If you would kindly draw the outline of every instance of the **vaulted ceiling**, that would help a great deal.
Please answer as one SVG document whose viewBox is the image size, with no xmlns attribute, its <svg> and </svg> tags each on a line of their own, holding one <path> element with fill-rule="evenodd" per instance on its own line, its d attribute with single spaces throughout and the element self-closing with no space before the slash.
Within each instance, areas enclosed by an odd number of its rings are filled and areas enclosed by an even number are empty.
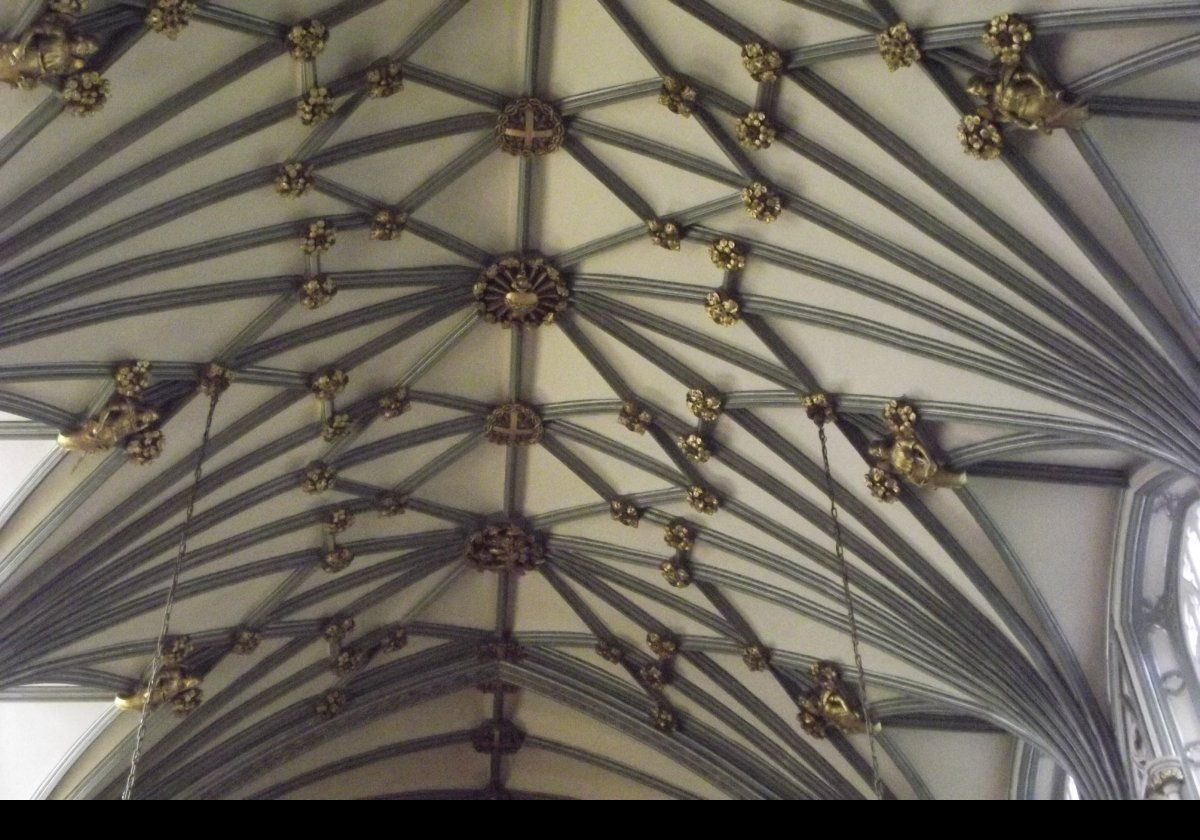
<svg viewBox="0 0 1200 840">
<path fill-rule="evenodd" d="M 80 117 L 51 85 L 0 92 L 0 404 L 0 447 L 54 440 L 111 406 L 116 367 L 147 360 L 150 384 L 133 401 L 158 411 L 163 454 L 144 464 L 121 444 L 89 455 L 54 449 L 4 507 L 0 546 L 0 701 L 68 702 L 135 693 L 148 673 L 176 570 L 169 636 L 191 640 L 182 666 L 201 682 L 202 702 L 181 716 L 168 703 L 147 715 L 133 797 L 618 797 L 855 798 L 886 797 L 1008 797 L 1018 751 L 1048 756 L 1091 798 L 1129 794 L 1107 706 L 1108 577 L 1119 502 L 1131 472 L 1149 463 L 1200 476 L 1200 249 L 1194 232 L 1200 181 L 1200 3 L 772 0 L 267 0 L 199 4 L 176 39 L 145 27 L 145 2 L 94 2 L 73 24 L 102 43 L 91 62 L 111 83 L 103 108 Z M 964 91 L 969 75 L 996 71 L 980 37 L 990 16 L 1020 11 L 1035 32 L 1025 65 L 1089 103 L 1089 121 L 1048 135 L 1007 126 L 994 160 L 965 155 L 955 125 L 977 106 Z M 113 709 L 69 751 L 41 792 L 56 797 L 119 797 L 128 772 L 140 715 Z M 879 501 L 864 479 L 891 398 L 917 407 L 917 434 L 946 470 L 966 471 L 964 487 L 900 486 L 895 501 Z M 832 728 L 816 738 L 797 719 L 816 661 L 839 662 L 852 706 L 859 691 L 835 533 L 840 525 L 874 735 Z M 889 73 L 875 36 L 901 19 L 917 37 L 922 59 Z M 327 27 L 327 42 L 310 62 L 288 54 L 288 30 L 313 18 Z M 802 398 L 826 392 L 838 415 L 826 429 L 829 472 Z M 742 59 L 747 43 L 780 51 L 779 78 L 755 81 Z M 755 219 L 743 196 L 756 183 L 779 198 L 778 219 Z M 306 125 L 296 98 L 323 85 L 333 114 Z M 45 4 L 7 3 L 0 24 L 20 33 Z M 742 143 L 757 110 L 775 130 L 758 149 Z M 213 362 L 230 373 L 228 389 L 198 387 Z M 688 403 L 693 388 L 717 399 L 715 412 Z M 678 643 L 669 656 L 648 635 Z"/>
</svg>

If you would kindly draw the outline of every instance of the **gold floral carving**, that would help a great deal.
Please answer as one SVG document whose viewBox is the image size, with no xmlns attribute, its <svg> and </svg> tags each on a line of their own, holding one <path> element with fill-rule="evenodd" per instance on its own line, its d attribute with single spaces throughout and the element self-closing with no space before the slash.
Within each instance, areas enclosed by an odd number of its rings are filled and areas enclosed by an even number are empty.
<svg viewBox="0 0 1200 840">
<path fill-rule="evenodd" d="M 862 718 L 843 681 L 840 668 L 834 663 L 822 660 L 812 666 L 811 673 L 815 681 L 814 687 L 799 698 L 800 712 L 799 717 L 803 730 L 814 738 L 823 738 L 835 730 L 845 734 L 865 731 Z"/>
<path fill-rule="evenodd" d="M 406 628 L 402 627 L 393 627 L 388 629 L 380 643 L 380 649 L 385 652 L 396 652 L 407 646 L 408 642 L 408 634 Z"/>
<path fill-rule="evenodd" d="M 615 639 L 602 639 L 596 643 L 595 649 L 597 654 L 607 661 L 614 664 L 618 664 L 624 661 L 625 657 L 625 650 L 619 641 Z"/>
<path fill-rule="evenodd" d="M 897 23 L 878 35 L 877 44 L 879 52 L 889 71 L 893 72 L 901 68 L 910 66 L 923 57 L 915 37 L 904 21 Z"/>
<path fill-rule="evenodd" d="M 671 680 L 671 670 L 668 666 L 658 663 L 648 663 L 640 666 L 638 670 L 638 677 L 646 687 L 654 691 L 658 691 L 664 688 Z"/>
<path fill-rule="evenodd" d="M 713 453 L 711 443 L 702 435 L 696 432 L 692 432 L 677 438 L 677 444 L 685 456 L 693 462 L 702 463 L 706 462 L 711 458 Z"/>
<path fill-rule="evenodd" d="M 539 568 L 544 561 L 544 548 L 539 534 L 528 532 L 515 523 L 497 523 L 489 526 L 471 535 L 466 543 L 466 558 L 478 571 L 513 571 L 519 573 Z"/>
<path fill-rule="evenodd" d="M 344 570 L 350 566 L 353 561 L 355 556 L 353 551 L 349 548 L 345 546 L 340 546 L 335 544 L 323 557 L 321 563 L 323 570 L 329 573 L 336 573 Z"/>
<path fill-rule="evenodd" d="M 199 388 L 207 396 L 212 397 L 222 394 L 231 386 L 234 375 L 229 368 L 217 362 L 210 362 L 200 374 Z"/>
<path fill-rule="evenodd" d="M 866 477 L 871 492 L 881 501 L 892 501 L 900 494 L 900 480 L 919 487 L 957 487 L 965 484 L 965 475 L 947 470 L 938 465 L 927 449 L 916 437 L 917 411 L 910 403 L 893 400 L 888 402 L 883 411 L 883 418 L 890 428 L 889 438 L 871 444 L 868 451 L 875 462 Z"/>
<path fill-rule="evenodd" d="M 301 242 L 301 250 L 307 254 L 315 254 L 328 252 L 336 242 L 336 228 L 325 219 L 311 222 Z"/>
<path fill-rule="evenodd" d="M 677 727 L 677 719 L 675 713 L 667 706 L 660 704 L 653 710 L 651 721 L 653 726 L 660 731 L 667 733 L 673 732 Z"/>
<path fill-rule="evenodd" d="M 632 503 L 622 499 L 614 499 L 610 501 L 610 510 L 612 519 L 623 525 L 636 528 L 639 524 L 642 517 L 642 511 Z"/>
<path fill-rule="evenodd" d="M 50 13 L 42 16 L 16 41 L 0 41 L 0 81 L 16 88 L 31 89 L 44 80 L 67 77 L 83 72 L 88 59 L 98 51 L 98 42 L 93 38 L 73 32 L 70 20 L 62 15 Z"/>
<path fill-rule="evenodd" d="M 740 145 L 745 148 L 753 150 L 765 150 L 771 146 L 776 136 L 776 130 L 765 113 L 761 111 L 750 111 L 743 117 L 737 120 L 735 127 L 736 136 Z"/>
<path fill-rule="evenodd" d="M 322 424 L 320 432 L 321 438 L 328 443 L 348 434 L 353 424 L 349 413 L 342 411 L 331 415 Z"/>
<path fill-rule="evenodd" d="M 165 35 L 170 39 L 175 40 L 188 25 L 196 9 L 196 3 L 192 0 L 152 0 L 147 6 L 144 21 L 145 25 L 151 30 Z"/>
<path fill-rule="evenodd" d="M 521 403 L 507 403 L 494 408 L 485 420 L 484 428 L 486 437 L 490 442 L 502 445 L 512 445 L 527 446 L 536 444 L 541 441 L 544 433 L 543 425 L 540 417 L 532 407 Z"/>
<path fill-rule="evenodd" d="M 770 82 L 778 79 L 783 67 L 783 60 L 779 51 L 767 45 L 757 42 L 752 42 L 743 45 L 741 49 L 742 64 L 755 82 Z"/>
<path fill-rule="evenodd" d="M 699 420 L 706 422 L 714 422 L 722 415 L 724 408 L 724 400 L 721 395 L 702 388 L 693 388 L 688 390 L 686 397 L 686 402 L 689 409 Z"/>
<path fill-rule="evenodd" d="M 742 659 L 747 668 L 753 672 L 759 672 L 765 670 L 770 663 L 770 651 L 761 644 L 755 643 L 744 647 L 743 652 Z"/>
<path fill-rule="evenodd" d="M 332 616 L 322 628 L 322 636 L 328 641 L 332 643 L 339 643 L 351 633 L 355 629 L 356 625 L 355 619 L 350 616 Z"/>
<path fill-rule="evenodd" d="M 653 244 L 666 250 L 679 251 L 681 243 L 681 230 L 678 224 L 672 220 L 650 219 L 646 221 L 650 238 Z"/>
<path fill-rule="evenodd" d="M 676 519 L 667 525 L 664 532 L 664 541 L 675 550 L 682 552 L 687 552 L 693 547 L 695 540 L 695 532 L 685 521 Z"/>
<path fill-rule="evenodd" d="M 738 271 L 745 268 L 747 255 L 746 248 L 732 238 L 721 238 L 711 243 L 709 247 L 709 255 L 712 262 L 715 266 L 724 271 Z"/>
<path fill-rule="evenodd" d="M 822 392 L 814 392 L 803 396 L 802 404 L 809 419 L 818 425 L 823 425 L 832 422 L 836 419 L 835 407 L 832 397 Z"/>
<path fill-rule="evenodd" d="M 147 429 L 133 434 L 126 439 L 125 450 L 131 461 L 140 465 L 148 464 L 159 457 L 163 452 L 165 444 L 165 435 L 160 429 Z"/>
<path fill-rule="evenodd" d="M 292 57 L 298 61 L 310 61 L 323 51 L 328 42 L 329 30 L 321 21 L 314 19 L 309 19 L 300 22 L 290 28 L 285 36 L 284 42 L 287 50 Z"/>
<path fill-rule="evenodd" d="M 306 308 L 312 310 L 322 307 L 331 300 L 337 293 L 336 284 L 332 277 L 325 274 L 320 274 L 307 277 L 303 280 L 298 288 L 302 305 Z"/>
<path fill-rule="evenodd" d="M 368 70 L 366 77 L 369 95 L 374 98 L 386 98 L 400 91 L 403 87 L 402 63 L 396 61 L 387 61 L 379 64 Z"/>
<path fill-rule="evenodd" d="M 665 581 L 674 588 L 685 588 L 692 582 L 693 576 L 690 565 L 685 555 L 681 551 L 673 557 L 663 561 L 660 565 L 660 570 Z"/>
<path fill-rule="evenodd" d="M 314 125 L 322 123 L 334 113 L 334 105 L 333 100 L 327 88 L 323 86 L 314 86 L 306 90 L 297 101 L 296 110 L 301 123 L 305 125 Z"/>
<path fill-rule="evenodd" d="M 255 630 L 247 628 L 242 628 L 235 632 L 232 645 L 232 653 L 239 655 L 249 655 L 255 652 L 261 643 L 261 633 Z"/>
<path fill-rule="evenodd" d="M 1020 62 L 1027 47 L 1032 43 L 1033 35 L 1031 27 L 1017 14 L 1005 13 L 992 18 L 985 27 L 982 38 L 984 45 L 995 55 L 1000 64 L 1015 65 Z"/>
<path fill-rule="evenodd" d="M 698 511 L 707 515 L 715 514 L 720 506 L 720 498 L 712 491 L 700 485 L 693 485 L 687 489 L 687 500 L 692 507 Z"/>
<path fill-rule="evenodd" d="M 653 417 L 650 412 L 633 402 L 627 401 L 623 403 L 618 418 L 620 424 L 629 430 L 638 434 L 644 434 L 649 425 L 653 423 Z"/>
<path fill-rule="evenodd" d="M 314 183 L 315 166 L 301 162 L 292 162 L 282 165 L 274 182 L 276 192 L 283 196 L 291 198 L 297 198 L 302 196 L 310 190 Z"/>
<path fill-rule="evenodd" d="M 397 386 L 386 391 L 380 396 L 377 402 L 380 416 L 386 419 L 395 419 L 409 410 L 411 405 L 408 389 L 402 386 Z"/>
<path fill-rule="evenodd" d="M 680 645 L 678 639 L 666 632 L 649 631 L 646 638 L 649 650 L 662 660 L 668 660 L 672 658 L 678 653 Z"/>
<path fill-rule="evenodd" d="M 325 693 L 314 705 L 314 713 L 322 720 L 329 720 L 341 713 L 349 700 L 344 690 L 334 689 Z"/>
<path fill-rule="evenodd" d="M 690 116 L 696 103 L 698 96 L 697 91 L 690 85 L 685 77 L 678 75 L 667 75 L 662 78 L 662 84 L 658 101 L 670 111 L 686 118 Z"/>
<path fill-rule="evenodd" d="M 569 298 L 568 288 L 559 271 L 542 257 L 531 255 L 513 255 L 499 258 L 483 271 L 472 289 L 479 310 L 486 321 L 508 327 L 515 325 L 534 326 L 552 323 L 557 313 L 565 309 Z"/>
<path fill-rule="evenodd" d="M 500 113 L 495 130 L 496 139 L 502 151 L 515 156 L 538 156 L 552 153 L 561 146 L 565 134 L 562 120 L 558 112 L 552 105 L 535 98 L 520 98 L 508 104 Z"/>
<path fill-rule="evenodd" d="M 326 532 L 332 535 L 340 534 L 350 528 L 354 522 L 354 516 L 350 511 L 345 508 L 336 508 L 328 513 L 323 522 L 324 526 Z"/>
<path fill-rule="evenodd" d="M 162 437 L 144 436 L 159 419 L 159 412 L 142 401 L 142 395 L 149 382 L 149 362 L 136 361 L 118 365 L 113 374 L 115 392 L 102 409 L 78 427 L 68 432 L 58 433 L 57 442 L 62 449 L 88 454 L 112 449 L 119 444 L 132 445 L 131 456 L 137 459 L 142 451 L 154 458 L 161 450 Z"/>
<path fill-rule="evenodd" d="M 401 212 L 385 208 L 376 211 L 373 217 L 369 236 L 374 240 L 381 241 L 392 241 L 398 239 L 407 222 L 408 216 Z"/>
<path fill-rule="evenodd" d="M 317 399 L 324 402 L 331 401 L 346 388 L 349 382 L 349 376 L 345 371 L 335 368 L 330 368 L 313 375 L 310 379 L 309 384 L 310 390 Z"/>
<path fill-rule="evenodd" d="M 713 322 L 721 326 L 731 326 L 736 324 L 741 320 L 740 302 L 733 292 L 724 288 L 719 288 L 707 293 L 705 300 L 705 309 Z"/>
<path fill-rule="evenodd" d="M 769 224 L 780 217 L 783 207 L 782 198 L 767 185 L 760 182 L 753 182 L 742 191 L 743 204 L 748 214 L 757 220 Z"/>
<path fill-rule="evenodd" d="M 407 497 L 395 491 L 382 491 L 375 496 L 374 503 L 374 508 L 379 512 L 382 517 L 388 517 L 401 514 L 405 512 L 407 504 Z"/>
<path fill-rule="evenodd" d="M 301 480 L 301 487 L 304 492 L 310 494 L 315 494 L 323 492 L 333 487 L 336 479 L 336 471 L 324 463 L 319 461 L 308 465 L 305 470 Z"/>
<path fill-rule="evenodd" d="M 65 77 L 63 83 L 61 94 L 69 112 L 78 116 L 89 116 L 102 108 L 107 101 L 110 91 L 110 83 L 97 72 L 84 70 Z"/>
</svg>

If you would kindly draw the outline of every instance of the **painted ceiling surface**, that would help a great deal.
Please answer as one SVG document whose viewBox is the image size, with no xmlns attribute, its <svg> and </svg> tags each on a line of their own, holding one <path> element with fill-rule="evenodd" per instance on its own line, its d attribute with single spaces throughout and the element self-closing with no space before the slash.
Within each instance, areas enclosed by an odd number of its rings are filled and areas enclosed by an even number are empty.
<svg viewBox="0 0 1200 840">
<path fill-rule="evenodd" d="M 85 455 L 56 448 L 13 491 L 0 532 L 0 688 L 11 700 L 135 699 L 149 669 L 190 508 L 165 665 L 185 689 L 146 717 L 134 797 L 856 797 L 883 797 L 1008 797 L 1018 744 L 1056 762 L 1087 798 L 1129 795 L 1110 719 L 1105 643 L 1108 579 L 1119 501 L 1131 471 L 1149 462 L 1200 475 L 1200 296 L 1195 196 L 1200 193 L 1200 3 L 772 0 L 273 0 L 200 2 L 175 39 L 145 26 L 146 3 L 93 1 L 70 25 L 97 38 L 107 101 L 83 81 L 0 92 L 0 445 L 26 447 L 107 417 L 110 447 Z M 1090 119 L 1045 134 L 1000 121 L 977 155 L 965 154 L 955 126 L 981 104 L 964 91 L 969 76 L 1001 72 L 980 36 L 994 14 L 1021 13 L 1034 32 L 1017 65 L 1088 103 Z M 875 735 L 799 719 L 818 660 L 839 663 L 851 714 L 859 693 L 819 435 L 802 398 L 824 391 L 838 410 L 825 432 Z M 40 792 L 54 797 L 119 797 L 140 715 L 114 708 L 65 755 Z M 889 399 L 916 406 L 916 436 L 960 487 L 917 487 L 884 471 L 866 482 Z M 875 37 L 903 18 L 923 55 L 890 73 Z M 12 38 L 40 16 L 44 3 L 7 2 L 0 18 Z"/>
</svg>

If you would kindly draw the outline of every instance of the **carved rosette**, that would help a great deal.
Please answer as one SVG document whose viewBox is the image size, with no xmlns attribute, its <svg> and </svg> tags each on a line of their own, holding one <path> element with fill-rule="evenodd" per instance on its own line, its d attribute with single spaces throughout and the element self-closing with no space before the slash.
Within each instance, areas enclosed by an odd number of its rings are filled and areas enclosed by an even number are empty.
<svg viewBox="0 0 1200 840">
<path fill-rule="evenodd" d="M 108 99 L 111 87 L 110 82 L 95 71 L 80 71 L 64 77 L 61 94 L 70 113 L 80 116 L 89 116 L 102 108 Z"/>
<path fill-rule="evenodd" d="M 479 650 L 479 657 L 486 660 L 513 663 L 518 663 L 525 658 L 526 654 L 522 646 L 514 640 L 509 638 L 491 640 L 481 643 Z"/>
<path fill-rule="evenodd" d="M 485 435 L 490 442 L 502 445 L 530 446 L 540 442 L 544 433 L 544 428 L 540 417 L 533 408 L 522 403 L 507 403 L 497 407 L 490 412 L 484 423 Z"/>
<path fill-rule="evenodd" d="M 314 183 L 315 167 L 301 162 L 294 162 L 283 165 L 274 181 L 276 192 L 282 196 L 293 198 L 301 197 L 309 191 Z"/>
<path fill-rule="evenodd" d="M 336 675 L 344 676 L 359 670 L 368 661 L 369 655 L 365 650 L 347 650 L 340 652 L 331 659 L 331 668 Z"/>
<path fill-rule="evenodd" d="M 724 288 L 719 288 L 707 293 L 705 299 L 705 310 L 715 324 L 722 326 L 731 326 L 736 324 L 741 320 L 740 308 L 740 302 L 734 293 Z"/>
<path fill-rule="evenodd" d="M 819 426 L 832 422 L 836 419 L 835 407 L 832 398 L 823 392 L 815 392 L 803 396 L 802 404 L 809 419 Z"/>
<path fill-rule="evenodd" d="M 770 663 L 770 650 L 758 643 L 755 643 L 744 647 L 742 657 L 744 663 L 749 670 L 753 672 L 758 672 L 766 670 Z"/>
<path fill-rule="evenodd" d="M 503 755 L 515 754 L 522 747 L 526 734 L 510 721 L 502 719 L 495 721 L 489 721 L 476 728 L 472 735 L 472 745 L 475 751 L 482 753 L 497 753 Z"/>
<path fill-rule="evenodd" d="M 309 19 L 300 22 L 291 27 L 285 36 L 284 42 L 287 50 L 292 57 L 298 61 L 310 61 L 323 51 L 328 42 L 329 30 L 321 21 L 314 19 Z"/>
<path fill-rule="evenodd" d="M 662 660 L 668 660 L 674 657 L 679 651 L 679 641 L 672 634 L 665 632 L 661 633 L 653 631 L 647 633 L 646 639 L 649 650 Z"/>
<path fill-rule="evenodd" d="M 653 244 L 666 250 L 679 251 L 681 243 L 681 229 L 677 223 L 671 220 L 651 219 L 646 221 L 649 236 Z"/>
<path fill-rule="evenodd" d="M 403 88 L 402 64 L 397 61 L 390 61 L 376 65 L 367 71 L 366 78 L 369 95 L 374 98 L 384 98 L 392 96 Z"/>
<path fill-rule="evenodd" d="M 776 129 L 763 111 L 750 111 L 743 117 L 737 120 L 735 126 L 735 133 L 739 143 L 742 147 L 753 150 L 764 150 L 770 147 L 776 137 Z"/>
<path fill-rule="evenodd" d="M 999 157 L 1003 148 L 1003 137 L 998 125 L 981 112 L 962 116 L 957 128 L 957 135 L 965 153 L 981 160 L 992 160 Z"/>
<path fill-rule="evenodd" d="M 349 413 L 343 411 L 334 413 L 326 420 L 322 424 L 320 432 L 321 438 L 326 442 L 331 442 L 348 434 L 353 424 Z"/>
<path fill-rule="evenodd" d="M 309 227 L 301 241 L 301 250 L 307 254 L 316 254 L 328 252 L 336 242 L 336 228 L 326 220 L 322 219 L 310 223 Z"/>
<path fill-rule="evenodd" d="M 695 533 L 687 523 L 681 520 L 674 520 L 664 528 L 664 541 L 675 550 L 681 552 L 687 552 L 693 547 L 695 540 Z"/>
<path fill-rule="evenodd" d="M 918 418 L 917 412 L 914 406 L 906 402 L 898 400 L 889 400 L 885 405 L 882 411 L 882 417 L 893 433 L 902 433 L 914 431 Z"/>
<path fill-rule="evenodd" d="M 778 50 L 758 42 L 752 42 L 743 45 L 741 50 L 742 64 L 755 82 L 769 82 L 777 80 L 783 68 L 782 56 Z"/>
<path fill-rule="evenodd" d="M 398 239 L 408 220 L 407 214 L 387 208 L 376 211 L 373 217 L 370 232 L 371 239 L 379 241 L 392 241 Z"/>
<path fill-rule="evenodd" d="M 667 733 L 674 732 L 677 727 L 677 719 L 675 714 L 667 705 L 659 704 L 654 710 L 652 714 L 651 721 L 653 726 L 660 731 Z"/>
<path fill-rule="evenodd" d="M 779 218 L 783 208 L 782 198 L 766 185 L 760 182 L 754 182 L 744 189 L 742 193 L 743 204 L 749 215 L 760 222 L 769 223 Z"/>
<path fill-rule="evenodd" d="M 381 517 L 389 517 L 401 514 L 405 512 L 407 503 L 407 497 L 397 492 L 391 491 L 382 491 L 375 496 L 374 503 L 374 508 L 379 512 Z"/>
<path fill-rule="evenodd" d="M 719 394 L 708 391 L 703 388 L 693 388 L 688 390 L 686 397 L 686 403 L 692 414 L 700 420 L 706 422 L 716 422 L 723 412 L 724 406 L 724 398 Z"/>
<path fill-rule="evenodd" d="M 965 482 L 965 474 L 943 469 L 916 436 L 917 411 L 910 403 L 891 399 L 884 407 L 882 415 L 890 430 L 888 437 L 869 446 L 868 453 L 874 460 L 874 465 L 865 477 L 872 494 L 882 501 L 892 501 L 899 496 L 901 481 L 920 487 L 959 487 Z"/>
<path fill-rule="evenodd" d="M 872 467 L 865 476 L 870 491 L 876 499 L 886 502 L 891 502 L 898 498 L 900 493 L 900 484 L 896 477 L 886 470 L 876 467 Z"/>
<path fill-rule="evenodd" d="M 323 522 L 324 528 L 326 532 L 332 535 L 336 535 L 345 531 L 354 524 L 354 515 L 348 510 L 344 508 L 337 508 L 328 513 Z"/>
<path fill-rule="evenodd" d="M 620 642 L 615 639 L 602 639 L 595 645 L 595 650 L 600 657 L 613 664 L 618 664 L 624 661 L 625 657 L 625 652 L 623 647 Z"/>
<path fill-rule="evenodd" d="M 829 732 L 835 730 L 845 733 L 863 732 L 864 728 L 862 718 L 843 681 L 840 668 L 834 662 L 822 661 L 813 664 L 811 670 L 815 683 L 813 687 L 798 699 L 801 711 L 798 717 L 805 732 L 816 739 L 825 738 Z"/>
<path fill-rule="evenodd" d="M 638 676 L 641 682 L 649 689 L 653 691 L 660 691 L 671 681 L 671 669 L 663 664 L 653 663 L 647 663 L 639 667 Z"/>
<path fill-rule="evenodd" d="M 1029 24 L 1016 14 L 1005 13 L 992 18 L 986 26 L 982 39 L 984 44 L 996 57 L 999 62 L 1006 65 L 1015 65 L 1020 62 L 1024 52 L 1033 39 L 1033 34 Z"/>
<path fill-rule="evenodd" d="M 922 54 L 920 50 L 915 37 L 905 22 L 901 21 L 890 27 L 878 35 L 877 40 L 878 51 L 889 71 L 893 72 L 904 67 L 909 67 L 922 58 Z"/>
<path fill-rule="evenodd" d="M 552 105 L 535 98 L 520 98 L 511 102 L 500 112 L 494 133 L 501 150 L 515 156 L 539 156 L 555 152 L 561 145 L 565 135 L 563 122 L 557 110 Z"/>
<path fill-rule="evenodd" d="M 331 574 L 343 571 L 350 566 L 353 561 L 355 556 L 353 551 L 349 548 L 345 546 L 339 546 L 335 544 L 323 557 L 321 563 L 323 570 Z"/>
<path fill-rule="evenodd" d="M 341 369 L 331 368 L 314 374 L 310 379 L 309 384 L 310 390 L 317 399 L 323 402 L 331 401 L 346 388 L 349 382 L 349 375 Z"/>
<path fill-rule="evenodd" d="M 341 713 L 349 700 L 344 690 L 334 689 L 327 692 L 314 704 L 315 715 L 322 720 L 329 720 Z"/>
<path fill-rule="evenodd" d="M 408 389 L 402 386 L 397 386 L 383 393 L 378 400 L 379 415 L 385 419 L 395 419 L 409 410 L 411 406 Z"/>
<path fill-rule="evenodd" d="M 687 489 L 687 499 L 690 505 L 698 511 L 707 515 L 715 514 L 720 506 L 720 498 L 712 491 L 700 485 L 693 485 Z"/>
<path fill-rule="evenodd" d="M 237 655 L 249 655 L 255 652 L 261 643 L 261 635 L 258 631 L 247 628 L 242 628 L 235 632 L 232 645 L 232 652 Z"/>
<path fill-rule="evenodd" d="M 393 627 L 388 630 L 380 643 L 380 650 L 386 652 L 397 652 L 407 646 L 408 642 L 408 636 L 406 628 L 402 627 Z"/>
<path fill-rule="evenodd" d="M 686 588 L 693 581 L 693 575 L 687 558 L 681 553 L 660 563 L 660 570 L 665 581 L 674 588 Z"/>
<path fill-rule="evenodd" d="M 156 410 L 142 401 L 142 396 L 149 383 L 149 363 L 144 361 L 132 361 L 120 364 L 113 372 L 114 388 L 115 392 L 100 410 L 75 429 L 58 434 L 57 443 L 61 448 L 86 454 L 110 450 L 117 446 L 132 443 L 136 452 L 152 452 L 155 445 L 154 436 L 142 439 L 142 435 L 150 430 L 160 417 Z"/>
<path fill-rule="evenodd" d="M 639 434 L 644 434 L 649 425 L 653 422 L 653 417 L 650 412 L 644 409 L 636 403 L 627 401 L 623 403 L 618 419 L 621 425 L 633 432 Z"/>
<path fill-rule="evenodd" d="M 303 125 L 315 125 L 324 122 L 334 113 L 334 105 L 333 100 L 327 88 L 323 86 L 314 86 L 306 90 L 297 101 L 296 107 L 297 115 Z"/>
<path fill-rule="evenodd" d="M 196 9 L 196 3 L 192 0 L 152 0 L 147 6 L 145 15 L 143 19 L 146 26 L 153 31 L 166 35 L 171 40 L 176 39 L 188 25 Z"/>
<path fill-rule="evenodd" d="M 127 438 L 125 445 L 125 451 L 131 461 L 140 465 L 146 465 L 158 458 L 164 450 L 165 440 L 163 432 L 159 429 L 149 429 L 133 434 Z"/>
<path fill-rule="evenodd" d="M 314 310 L 320 308 L 329 302 L 337 293 L 336 284 L 332 277 L 324 274 L 319 274 L 305 278 L 298 288 L 302 305 L 307 309 Z"/>
<path fill-rule="evenodd" d="M 352 617 L 344 616 L 332 616 L 322 628 L 322 636 L 328 641 L 332 643 L 339 643 L 351 633 L 355 629 L 356 623 Z"/>
<path fill-rule="evenodd" d="M 559 271 L 540 256 L 526 255 L 509 255 L 496 260 L 482 272 L 472 291 L 480 312 L 486 321 L 508 327 L 515 325 L 537 326 L 552 323 L 557 313 L 567 308 L 569 297 L 568 288 Z"/>
<path fill-rule="evenodd" d="M 733 239 L 727 238 L 721 238 L 711 243 L 709 247 L 709 255 L 712 262 L 716 267 L 724 271 L 738 271 L 745 268 L 747 253 L 745 247 Z"/>
<path fill-rule="evenodd" d="M 207 365 L 201 374 L 199 380 L 199 388 L 206 396 L 213 397 L 224 393 L 231 386 L 234 376 L 233 372 L 227 367 L 215 361 Z"/>
<path fill-rule="evenodd" d="M 538 568 L 544 561 L 544 550 L 539 533 L 528 532 L 514 523 L 499 523 L 487 527 L 470 536 L 466 545 L 466 558 L 478 571 L 513 571 L 520 573 Z"/>
<path fill-rule="evenodd" d="M 320 493 L 332 488 L 336 479 L 336 471 L 324 463 L 318 461 L 307 466 L 301 479 L 301 488 L 305 493 L 312 494 Z"/>
<path fill-rule="evenodd" d="M 623 499 L 614 499 L 610 501 L 610 511 L 612 519 L 626 526 L 637 528 L 642 517 L 642 511 L 633 504 Z"/>
<path fill-rule="evenodd" d="M 706 462 L 711 458 L 713 453 L 711 443 L 702 435 L 696 432 L 692 432 L 677 438 L 676 443 L 685 456 L 693 462 L 702 463 Z"/>
<path fill-rule="evenodd" d="M 687 79 L 680 75 L 668 75 L 663 77 L 658 101 L 670 111 L 686 118 L 690 116 L 698 97 L 697 91 L 689 84 Z"/>
</svg>

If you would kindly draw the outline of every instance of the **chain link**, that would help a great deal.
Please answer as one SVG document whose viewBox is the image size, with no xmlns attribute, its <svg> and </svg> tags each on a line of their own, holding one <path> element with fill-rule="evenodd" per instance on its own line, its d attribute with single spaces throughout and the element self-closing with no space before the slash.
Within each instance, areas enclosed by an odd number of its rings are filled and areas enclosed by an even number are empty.
<svg viewBox="0 0 1200 840">
<path fill-rule="evenodd" d="M 168 590 L 160 633 L 158 637 L 147 684 L 148 699 L 141 709 L 128 775 L 121 797 L 122 801 L 129 800 L 133 791 L 150 705 L 149 698 L 152 694 L 162 665 L 164 644 L 168 634 L 179 578 L 186 552 L 187 539 L 192 519 L 204 461 L 207 452 L 215 410 L 221 392 L 217 390 L 212 393 L 200 446 L 197 455 L 183 528 Z"/>
<path fill-rule="evenodd" d="M 824 422 L 817 422 L 818 427 L 835 539 L 835 550 L 840 569 L 843 593 L 847 607 L 853 653 L 857 672 L 858 689 L 869 743 L 873 788 L 877 799 L 883 799 L 873 723 L 867 700 L 865 674 L 861 656 L 856 616 L 850 585 L 848 567 L 844 554 L 842 535 L 836 500 L 835 484 L 831 470 Z"/>
</svg>

